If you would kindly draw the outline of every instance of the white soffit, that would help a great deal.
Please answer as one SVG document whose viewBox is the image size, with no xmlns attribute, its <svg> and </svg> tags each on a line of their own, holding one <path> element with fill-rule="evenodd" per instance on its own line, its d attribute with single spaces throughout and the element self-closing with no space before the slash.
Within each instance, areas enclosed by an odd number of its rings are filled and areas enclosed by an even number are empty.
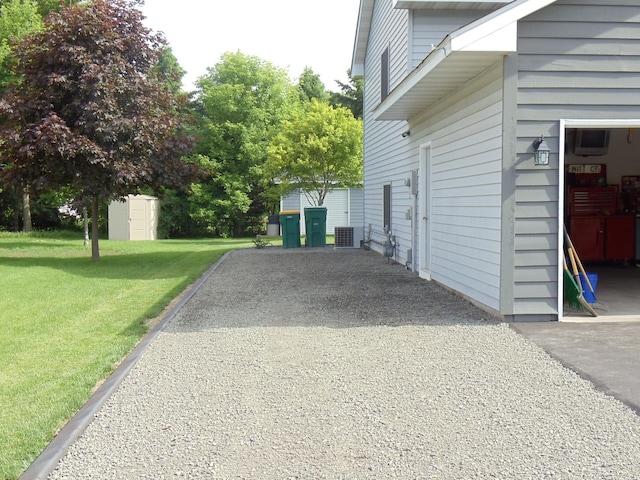
<svg viewBox="0 0 640 480">
<path fill-rule="evenodd" d="M 499 61 L 503 56 L 505 52 L 475 52 L 465 51 L 445 56 L 443 49 L 438 49 L 433 54 L 428 57 L 429 62 L 424 62 L 404 81 L 374 110 L 373 115 L 374 120 L 406 120 L 420 113 L 433 104 L 450 93 L 461 87 L 472 78 L 478 75 Z"/>
</svg>

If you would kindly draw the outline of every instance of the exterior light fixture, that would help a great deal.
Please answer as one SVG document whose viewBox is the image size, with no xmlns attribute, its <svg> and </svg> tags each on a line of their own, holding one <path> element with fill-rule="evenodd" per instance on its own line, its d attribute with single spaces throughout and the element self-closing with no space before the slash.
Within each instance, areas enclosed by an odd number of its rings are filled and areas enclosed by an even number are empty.
<svg viewBox="0 0 640 480">
<path fill-rule="evenodd" d="M 534 150 L 534 166 L 542 166 L 549 165 L 549 161 L 550 149 L 542 135 L 540 138 L 535 140 L 533 144 Z"/>
</svg>

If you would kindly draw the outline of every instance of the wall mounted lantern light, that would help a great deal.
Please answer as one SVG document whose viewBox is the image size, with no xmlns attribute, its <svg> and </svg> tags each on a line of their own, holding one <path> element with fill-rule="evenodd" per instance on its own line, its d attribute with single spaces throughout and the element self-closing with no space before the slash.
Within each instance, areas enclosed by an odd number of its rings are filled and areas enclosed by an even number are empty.
<svg viewBox="0 0 640 480">
<path fill-rule="evenodd" d="M 549 165 L 549 161 L 550 149 L 542 135 L 540 138 L 535 140 L 533 144 L 534 150 L 534 165 L 537 166 Z"/>
</svg>

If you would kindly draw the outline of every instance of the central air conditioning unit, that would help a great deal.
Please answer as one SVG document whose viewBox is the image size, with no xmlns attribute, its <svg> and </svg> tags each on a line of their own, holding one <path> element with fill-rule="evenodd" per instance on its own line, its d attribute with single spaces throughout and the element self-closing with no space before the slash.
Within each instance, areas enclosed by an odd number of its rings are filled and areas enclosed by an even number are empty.
<svg viewBox="0 0 640 480">
<path fill-rule="evenodd" d="M 364 227 L 334 227 L 334 233 L 335 237 L 334 244 L 334 248 L 361 248 L 364 240 Z"/>
</svg>

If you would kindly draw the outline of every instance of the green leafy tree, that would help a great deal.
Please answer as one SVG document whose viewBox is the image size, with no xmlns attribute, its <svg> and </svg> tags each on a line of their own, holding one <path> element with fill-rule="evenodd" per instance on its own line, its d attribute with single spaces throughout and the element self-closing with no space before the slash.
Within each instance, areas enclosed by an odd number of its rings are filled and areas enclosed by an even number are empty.
<svg viewBox="0 0 640 480">
<path fill-rule="evenodd" d="M 19 40 L 27 34 L 42 30 L 43 23 L 37 2 L 30 0 L 9 0 L 2 3 L 0 7 L 0 89 L 4 90 L 10 81 L 14 80 L 13 70 L 10 64 L 11 54 L 12 50 L 11 46 L 12 42 Z"/>
<path fill-rule="evenodd" d="M 190 204 L 190 217 L 207 233 L 217 235 L 240 235 L 253 232 L 261 227 L 261 219 L 266 210 L 265 187 L 263 168 L 270 139 L 274 137 L 281 121 L 297 100 L 295 91 L 285 71 L 257 57 L 238 53 L 224 53 L 220 60 L 198 83 L 197 104 L 200 120 L 196 161 L 207 173 L 206 178 L 191 187 L 189 198 Z"/>
<path fill-rule="evenodd" d="M 25 36 L 26 34 L 42 30 L 43 23 L 39 8 L 38 3 L 32 0 L 9 0 L 2 2 L 0 9 L 0 91 L 4 91 L 11 82 L 17 81 L 12 65 L 12 44 Z M 20 197 L 20 206 L 16 210 L 19 219 L 19 212 L 22 212 L 23 222 L 23 230 L 27 232 L 32 231 L 31 198 L 30 186 L 24 184 L 8 190 L 4 196 L 8 199 L 14 208 L 18 203 Z"/>
<path fill-rule="evenodd" d="M 313 99 L 306 107 L 295 111 L 291 118 L 283 123 L 281 132 L 275 137 L 271 143 L 265 169 L 268 175 L 280 182 L 274 190 L 278 196 L 299 190 L 303 192 L 314 205 L 322 206 L 327 194 L 333 189 L 362 185 L 362 122 L 354 118 L 350 110 L 341 107 L 335 108 L 328 104 Z"/>
<path fill-rule="evenodd" d="M 68 0 L 63 3 L 58 0 L 2 0 L 0 4 L 0 89 L 5 89 L 10 81 L 14 81 L 13 67 L 11 63 L 12 42 L 18 41 L 28 34 L 41 31 L 44 25 L 43 19 L 53 11 L 58 11 L 64 3 L 71 5 L 77 1 Z"/>
<path fill-rule="evenodd" d="M 25 37 L 14 50 L 18 61 L 16 72 L 22 80 L 8 92 L 0 105 L 0 137 L 4 140 L 0 147 L 0 159 L 6 166 L 0 173 L 0 180 L 6 184 L 29 184 L 34 190 L 53 191 L 65 186 L 75 193 L 79 203 L 92 206 L 92 260 L 99 260 L 98 229 L 99 206 L 112 199 L 116 199 L 144 188 L 158 189 L 181 185 L 195 170 L 182 161 L 181 156 L 189 152 L 190 140 L 183 133 L 183 119 L 178 115 L 180 98 L 171 93 L 157 66 L 165 44 L 162 36 L 153 34 L 143 26 L 141 12 L 135 7 L 139 2 L 131 0 L 94 0 L 65 8 L 47 17 L 45 30 Z"/>
<path fill-rule="evenodd" d="M 183 78 L 186 73 L 184 69 L 180 65 L 171 48 L 167 46 L 162 49 L 162 53 L 157 66 L 158 72 L 162 77 L 166 79 L 167 85 L 169 89 L 173 94 L 178 95 L 182 93 L 182 82 Z"/>
<path fill-rule="evenodd" d="M 331 94 L 330 103 L 335 106 L 342 106 L 351 110 L 355 118 L 362 119 L 363 114 L 364 81 L 362 78 L 354 79 L 351 76 L 351 70 L 347 71 L 350 80 L 349 83 L 345 83 L 338 81 L 336 81 L 340 88 L 340 92 L 332 92 Z"/>
<path fill-rule="evenodd" d="M 44 25 L 43 20 L 50 12 L 59 9 L 62 4 L 59 0 L 6 0 L 0 2 L 0 92 L 5 91 L 9 84 L 19 80 L 14 71 L 14 65 L 12 53 L 12 45 L 28 34 L 41 31 Z M 23 185 L 16 188 L 4 189 L 0 198 L 0 209 L 12 212 L 11 227 L 17 230 L 19 226 L 20 213 L 22 213 L 23 230 L 30 231 L 32 227 L 31 205 L 32 201 L 29 185 Z M 75 1 L 68 1 L 67 4 L 75 3 Z M 7 222 L 2 222 L 5 226 L 9 226 Z"/>
<path fill-rule="evenodd" d="M 321 102 L 329 100 L 329 94 L 326 90 L 325 86 L 318 75 L 309 67 L 306 67 L 298 80 L 298 88 L 300 92 L 300 97 L 303 102 L 308 102 L 315 98 L 316 99 Z"/>
<path fill-rule="evenodd" d="M 52 12 L 58 12 L 61 8 L 75 4 L 83 0 L 35 0 L 39 8 L 39 12 L 44 19 Z"/>
</svg>

